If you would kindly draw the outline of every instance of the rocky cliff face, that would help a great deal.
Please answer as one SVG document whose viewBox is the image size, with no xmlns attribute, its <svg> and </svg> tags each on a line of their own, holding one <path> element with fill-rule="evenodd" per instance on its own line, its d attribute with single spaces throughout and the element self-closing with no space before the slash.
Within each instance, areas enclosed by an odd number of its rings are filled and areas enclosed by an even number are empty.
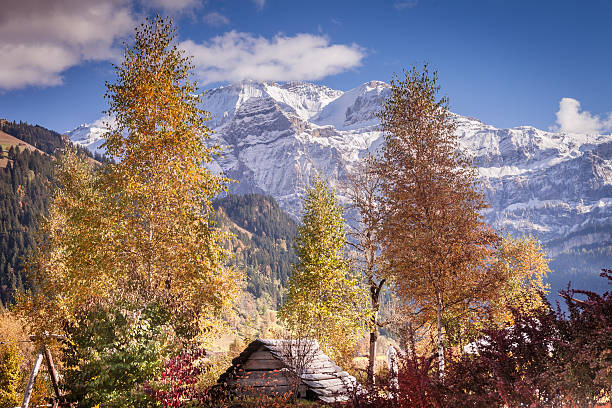
<svg viewBox="0 0 612 408">
<path fill-rule="evenodd" d="M 384 82 L 372 81 L 346 92 L 338 91 L 319 85 L 304 83 L 279 84 L 246 81 L 241 83 L 209 90 L 205 96 L 203 108 L 211 112 L 213 117 L 209 124 L 214 131 L 213 141 L 226 146 L 224 157 L 217 160 L 215 168 L 241 182 L 231 187 L 233 191 L 264 193 L 273 196 L 284 210 L 297 217 L 300 212 L 300 196 L 316 173 L 326 176 L 335 184 L 341 182 L 353 165 L 369 151 L 374 153 L 383 142 L 375 115 L 390 90 Z M 456 115 L 457 129 L 462 148 L 473 157 L 479 169 L 481 185 L 491 205 L 485 216 L 496 228 L 515 235 L 534 234 L 546 243 L 552 254 L 586 242 L 612 242 L 612 135 L 589 135 L 552 133 L 525 126 L 508 129 L 498 129 L 474 119 Z M 82 125 L 68 134 L 77 143 L 95 148 L 99 145 L 99 126 Z"/>
</svg>

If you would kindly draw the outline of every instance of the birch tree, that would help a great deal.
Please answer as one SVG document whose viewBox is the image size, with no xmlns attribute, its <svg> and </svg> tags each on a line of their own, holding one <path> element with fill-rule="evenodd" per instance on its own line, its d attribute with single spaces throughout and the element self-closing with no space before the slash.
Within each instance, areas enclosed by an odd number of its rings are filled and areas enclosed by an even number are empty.
<svg viewBox="0 0 612 408">
<path fill-rule="evenodd" d="M 375 162 L 373 156 L 368 156 L 366 160 L 356 166 L 352 173 L 348 175 L 347 195 L 351 202 L 351 207 L 358 212 L 359 219 L 358 226 L 352 235 L 355 239 L 356 264 L 357 268 L 364 278 L 369 297 L 370 319 L 368 323 L 369 335 L 369 349 L 367 371 L 367 385 L 369 389 L 373 389 L 375 378 L 375 366 L 379 329 L 383 324 L 378 317 L 381 305 L 381 295 L 386 283 L 384 262 L 381 253 L 379 234 L 382 222 L 382 212 L 378 204 L 381 184 L 381 178 L 372 168 Z"/>
<path fill-rule="evenodd" d="M 487 205 L 482 194 L 476 189 L 476 171 L 468 159 L 460 152 L 452 115 L 448 110 L 448 99 L 440 96 L 436 73 L 430 73 L 426 65 L 421 71 L 414 68 L 404 73 L 404 77 L 395 76 L 391 83 L 391 92 L 379 115 L 385 143 L 376 165 L 376 172 L 381 178 L 381 205 L 384 215 L 380 234 L 384 257 L 389 260 L 389 271 L 399 295 L 404 299 L 417 305 L 422 316 L 435 327 L 440 376 L 444 376 L 445 358 L 445 337 L 443 322 L 445 314 L 469 308 L 475 303 L 490 299 L 496 291 L 498 282 L 487 266 L 498 238 L 495 233 L 483 222 L 481 212 Z"/>
<path fill-rule="evenodd" d="M 285 301 L 280 310 L 280 317 L 295 335 L 318 340 L 321 347 L 331 358 L 342 363 L 350 362 L 356 344 L 366 329 L 365 323 L 368 315 L 366 294 L 362 287 L 360 277 L 350 271 L 350 261 L 346 253 L 346 235 L 342 208 L 336 200 L 334 193 L 327 182 L 317 179 L 305 195 L 302 222 L 296 238 L 296 249 L 298 261 L 294 266 L 289 282 Z"/>
<path fill-rule="evenodd" d="M 133 46 L 126 46 L 123 63 L 116 67 L 117 81 L 107 84 L 108 114 L 117 119 L 104 136 L 107 155 L 115 161 L 96 168 L 84 162 L 73 152 L 67 150 L 58 168 L 59 187 L 51 205 L 50 215 L 43 227 L 45 242 L 35 261 L 42 296 L 37 299 L 44 304 L 46 300 L 57 303 L 46 312 L 56 316 L 60 311 L 68 316 L 93 297 L 122 299 L 138 304 L 157 302 L 171 311 L 174 326 L 186 338 L 213 333 L 239 292 L 241 276 L 226 266 L 227 254 L 220 244 L 226 236 L 210 222 L 213 212 L 211 200 L 224 189 L 226 179 L 209 171 L 204 165 L 211 163 L 220 148 L 204 144 L 212 132 L 204 125 L 210 114 L 201 109 L 201 94 L 191 78 L 193 67 L 188 56 L 176 46 L 175 29 L 171 21 L 157 17 L 136 28 Z"/>
</svg>

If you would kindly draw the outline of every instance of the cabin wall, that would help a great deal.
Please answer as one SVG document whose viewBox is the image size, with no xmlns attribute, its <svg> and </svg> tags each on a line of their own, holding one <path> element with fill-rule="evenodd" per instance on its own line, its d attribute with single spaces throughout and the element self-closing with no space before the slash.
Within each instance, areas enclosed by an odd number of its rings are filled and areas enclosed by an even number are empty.
<svg viewBox="0 0 612 408">
<path fill-rule="evenodd" d="M 227 383 L 239 395 L 281 395 L 293 391 L 296 385 L 295 380 L 300 382 L 298 389 L 299 397 L 306 397 L 306 386 L 293 376 L 290 371 L 286 370 L 283 363 L 262 347 L 251 355 L 241 366 L 236 367 L 235 376 Z"/>
</svg>

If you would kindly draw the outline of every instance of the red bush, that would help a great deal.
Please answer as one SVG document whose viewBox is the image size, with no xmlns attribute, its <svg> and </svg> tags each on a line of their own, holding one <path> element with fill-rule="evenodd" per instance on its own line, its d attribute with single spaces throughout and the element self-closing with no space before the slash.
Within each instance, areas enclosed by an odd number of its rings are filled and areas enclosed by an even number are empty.
<svg viewBox="0 0 612 408">
<path fill-rule="evenodd" d="M 145 392 L 156 401 L 161 403 L 164 408 L 176 408 L 184 406 L 187 402 L 202 403 L 211 400 L 207 391 L 199 390 L 197 384 L 200 374 L 202 374 L 202 366 L 197 362 L 205 357 L 206 353 L 204 349 L 196 349 L 183 352 L 167 362 L 158 380 L 145 384 Z"/>
</svg>

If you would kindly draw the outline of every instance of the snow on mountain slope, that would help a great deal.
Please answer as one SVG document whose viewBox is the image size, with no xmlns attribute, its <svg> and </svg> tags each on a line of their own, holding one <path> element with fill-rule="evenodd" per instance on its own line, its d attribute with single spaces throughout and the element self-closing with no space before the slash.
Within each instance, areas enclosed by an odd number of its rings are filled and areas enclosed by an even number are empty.
<svg viewBox="0 0 612 408">
<path fill-rule="evenodd" d="M 104 154 L 106 150 L 101 147 L 104 141 L 103 135 L 106 131 L 108 124 L 113 125 L 115 119 L 104 117 L 89 124 L 82 124 L 74 129 L 66 132 L 72 142 L 88 149 L 93 153 Z"/>
<path fill-rule="evenodd" d="M 308 120 L 330 102 L 342 95 L 342 91 L 336 91 L 324 86 L 306 83 L 289 83 L 282 85 L 270 82 L 258 82 L 250 80 L 246 80 L 239 83 L 210 90 L 205 93 L 203 101 L 204 108 L 211 113 L 212 119 L 210 123 L 210 128 L 216 128 L 230 121 L 241 105 L 251 98 L 264 97 L 269 97 L 276 101 L 284 113 L 296 115 L 304 120 Z"/>
<path fill-rule="evenodd" d="M 603 233 L 601 243 L 612 242 L 612 135 L 587 135 L 554 133 L 542 131 L 531 127 L 519 127 L 511 129 L 498 129 L 467 118 L 459 117 L 458 124 L 462 147 L 473 156 L 479 169 L 481 184 L 491 205 L 486 219 L 499 228 L 514 234 L 521 233 L 530 233 L 549 243 L 551 254 L 556 252 L 555 243 L 567 236 L 585 230 L 597 230 Z"/>
<path fill-rule="evenodd" d="M 279 84 L 268 82 L 244 81 L 240 83 L 209 90 L 204 97 L 203 108 L 211 112 L 213 118 L 208 124 L 214 131 L 213 140 L 227 147 L 223 158 L 217 160 L 218 166 L 241 183 L 230 186 L 234 192 L 258 192 L 272 195 L 286 211 L 298 217 L 301 209 L 300 197 L 316 172 L 325 175 L 334 184 L 339 185 L 353 165 L 369 151 L 374 153 L 383 142 L 375 115 L 390 90 L 384 82 L 372 81 L 345 92 L 335 90 L 319 85 L 304 83 Z M 508 129 L 498 129 L 474 119 L 455 115 L 462 148 L 473 158 L 479 169 L 481 185 L 491 205 L 485 216 L 491 224 L 514 235 L 533 234 L 552 245 L 570 234 L 574 237 L 572 242 L 581 243 L 575 236 L 582 230 L 598 230 L 599 238 L 612 243 L 612 135 L 587 135 L 552 133 L 525 126 Z M 91 149 L 99 149 L 100 126 L 83 125 L 68 133 L 73 141 Z"/>
<path fill-rule="evenodd" d="M 375 114 L 379 111 L 383 101 L 388 95 L 389 91 L 389 87 L 386 83 L 378 81 L 372 81 L 346 92 L 323 108 L 312 120 L 313 123 L 320 125 L 330 125 L 339 130 L 359 129 L 364 127 L 378 124 Z"/>
</svg>

